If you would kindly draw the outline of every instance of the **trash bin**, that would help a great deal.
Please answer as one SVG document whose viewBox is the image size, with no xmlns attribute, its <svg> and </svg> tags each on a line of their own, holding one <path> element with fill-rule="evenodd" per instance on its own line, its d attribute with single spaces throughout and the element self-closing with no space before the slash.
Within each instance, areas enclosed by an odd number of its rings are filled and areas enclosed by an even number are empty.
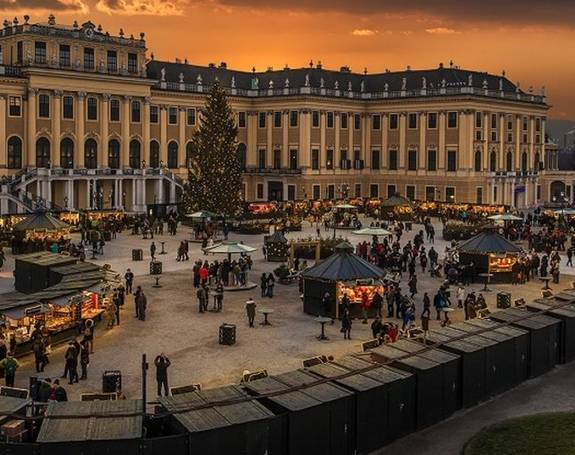
<svg viewBox="0 0 575 455">
<path fill-rule="evenodd" d="M 496 304 L 498 309 L 505 309 L 510 308 L 511 304 L 511 293 L 505 292 L 498 292 L 497 295 L 496 300 Z"/>
<path fill-rule="evenodd" d="M 151 261 L 149 271 L 150 269 L 150 275 L 158 275 L 162 274 L 162 262 L 160 261 Z"/>
<path fill-rule="evenodd" d="M 226 345 L 231 345 L 235 344 L 236 340 L 236 326 L 232 324 L 228 324 L 224 323 L 219 328 L 219 344 Z"/>
<path fill-rule="evenodd" d="M 132 252 L 132 260 L 135 261 L 142 261 L 143 259 L 143 250 L 141 249 L 133 249 Z"/>
<path fill-rule="evenodd" d="M 121 392 L 122 388 L 122 376 L 121 371 L 117 370 L 108 370 L 103 372 L 102 379 L 102 393 L 110 393 Z"/>
</svg>

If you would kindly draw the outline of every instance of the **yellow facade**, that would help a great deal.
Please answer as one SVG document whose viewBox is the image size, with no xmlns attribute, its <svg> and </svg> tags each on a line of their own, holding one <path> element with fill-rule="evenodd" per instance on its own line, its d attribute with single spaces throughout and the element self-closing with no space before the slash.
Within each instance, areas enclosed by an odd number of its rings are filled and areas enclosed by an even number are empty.
<svg viewBox="0 0 575 455">
<path fill-rule="evenodd" d="M 0 174 L 13 178 L 2 186 L 2 212 L 20 210 L 29 196 L 66 208 L 120 207 L 141 212 L 149 205 L 176 203 L 187 174 L 186 160 L 190 140 L 199 123 L 205 96 L 216 77 L 226 90 L 238 123 L 239 154 L 244 166 L 244 193 L 247 200 L 360 197 L 386 197 L 396 192 L 411 198 L 466 202 L 497 203 L 526 207 L 537 204 L 544 149 L 547 106 L 543 93 L 525 92 L 502 77 L 452 67 L 376 75 L 352 74 L 347 67 L 335 72 L 316 67 L 255 73 L 228 70 L 225 64 L 201 67 L 181 62 L 147 61 L 144 37 L 110 36 L 90 23 L 61 26 L 51 16 L 46 24 L 6 23 L 1 35 L 0 98 Z"/>
</svg>

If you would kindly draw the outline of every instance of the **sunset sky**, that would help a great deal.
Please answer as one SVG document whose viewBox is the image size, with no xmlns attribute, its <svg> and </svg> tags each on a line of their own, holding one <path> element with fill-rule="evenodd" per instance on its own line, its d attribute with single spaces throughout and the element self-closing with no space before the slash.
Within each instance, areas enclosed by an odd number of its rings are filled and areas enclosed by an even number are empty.
<svg viewBox="0 0 575 455">
<path fill-rule="evenodd" d="M 452 60 L 460 67 L 500 74 L 503 69 L 509 78 L 526 90 L 533 85 L 538 92 L 545 85 L 553 118 L 575 119 L 575 0 L 402 0 L 285 0 L 278 2 L 259 0 L 0 0 L 1 15 L 10 18 L 29 13 L 32 22 L 44 22 L 51 11 L 61 23 L 81 22 L 89 19 L 114 35 L 122 27 L 127 34 L 145 31 L 148 47 L 157 59 L 173 60 L 177 57 L 199 64 L 227 62 L 229 67 L 241 69 L 258 69 L 306 66 L 312 59 L 331 69 L 347 65 L 360 73 L 366 66 L 369 72 L 405 69 L 408 64 L 414 69 L 434 67 Z"/>
</svg>

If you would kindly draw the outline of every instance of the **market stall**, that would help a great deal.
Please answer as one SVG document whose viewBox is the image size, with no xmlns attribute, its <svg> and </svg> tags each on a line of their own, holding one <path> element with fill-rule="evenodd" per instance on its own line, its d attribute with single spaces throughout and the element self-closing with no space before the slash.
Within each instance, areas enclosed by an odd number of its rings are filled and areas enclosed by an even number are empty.
<svg viewBox="0 0 575 455">
<path fill-rule="evenodd" d="M 341 299 L 346 293 L 351 303 L 350 308 L 351 316 L 356 318 L 362 315 L 361 301 L 364 293 L 368 296 L 370 303 L 376 291 L 383 296 L 384 290 L 383 279 L 384 271 L 358 256 L 354 254 L 352 245 L 346 242 L 342 242 L 335 249 L 335 253 L 325 260 L 302 272 L 304 290 L 303 295 L 304 313 L 337 318 L 341 317 L 340 305 Z M 330 308 L 325 308 L 322 301 L 327 292 L 330 297 Z M 374 317 L 377 313 L 371 306 L 368 310 L 369 317 Z"/>
<path fill-rule="evenodd" d="M 202 210 L 200 211 L 184 215 L 189 220 L 192 231 L 192 242 L 203 242 L 211 238 L 215 240 L 218 229 L 216 220 L 218 216 L 217 214 L 209 211 Z"/>
<path fill-rule="evenodd" d="M 53 244 L 59 244 L 64 243 L 68 240 L 71 226 L 64 222 L 59 220 L 46 212 L 39 212 L 27 216 L 13 227 L 14 238 L 12 245 L 12 254 L 19 254 L 37 251 L 45 250 Z"/>
<path fill-rule="evenodd" d="M 413 206 L 410 200 L 397 194 L 391 196 L 387 199 L 381 202 L 379 209 L 381 219 L 391 220 L 412 221 L 414 212 Z"/>
<path fill-rule="evenodd" d="M 458 247 L 459 262 L 464 265 L 474 264 L 475 275 L 482 274 L 491 274 L 490 281 L 499 282 L 511 282 L 514 267 L 523 252 L 521 248 L 497 233 L 494 230 L 486 229 L 481 232 Z"/>
</svg>

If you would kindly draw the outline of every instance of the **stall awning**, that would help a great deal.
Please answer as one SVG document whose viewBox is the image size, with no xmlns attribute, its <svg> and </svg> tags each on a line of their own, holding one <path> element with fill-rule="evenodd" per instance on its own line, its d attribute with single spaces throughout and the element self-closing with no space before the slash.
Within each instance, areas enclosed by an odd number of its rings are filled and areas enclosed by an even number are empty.
<svg viewBox="0 0 575 455">
<path fill-rule="evenodd" d="M 30 214 L 23 220 L 17 223 L 12 230 L 21 232 L 31 230 L 63 230 L 70 229 L 70 225 L 60 220 L 45 212 Z"/>
<path fill-rule="evenodd" d="M 37 314 L 41 314 L 46 312 L 46 306 L 39 302 L 35 302 L 30 304 L 2 311 L 2 314 L 8 318 L 15 320 L 19 320 L 27 316 L 33 316 Z"/>
<path fill-rule="evenodd" d="M 458 247 L 458 252 L 481 254 L 493 254 L 516 253 L 522 252 L 522 249 L 493 230 L 485 230 L 468 240 Z"/>
<path fill-rule="evenodd" d="M 353 253 L 353 248 L 348 242 L 342 242 L 342 244 L 338 245 L 334 254 L 323 261 L 308 269 L 302 273 L 303 277 L 309 279 L 315 279 L 327 281 L 352 281 L 360 279 L 380 279 L 385 275 L 384 271 L 358 256 Z"/>
</svg>

